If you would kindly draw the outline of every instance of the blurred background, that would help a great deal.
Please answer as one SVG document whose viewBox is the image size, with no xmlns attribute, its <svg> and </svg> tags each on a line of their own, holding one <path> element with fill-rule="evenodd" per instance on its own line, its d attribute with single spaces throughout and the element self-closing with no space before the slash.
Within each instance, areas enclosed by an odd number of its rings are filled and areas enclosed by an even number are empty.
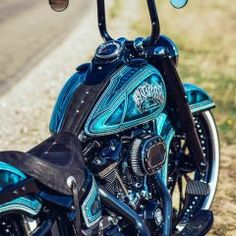
<svg viewBox="0 0 236 236">
<path fill-rule="evenodd" d="M 37 62 L 45 56 L 62 42 L 75 26 L 80 17 L 77 16 L 83 17 L 89 4 L 84 1 L 71 1 L 71 7 L 61 15 L 51 10 L 48 3 L 48 0 L 1 0 L 0 7 L 0 72 L 0 92 L 3 92 L 10 88 L 27 71 L 37 64 Z"/>
<path fill-rule="evenodd" d="M 0 9 L 0 107 L 1 116 L 0 139 L 0 149 L 7 149 L 15 147 L 25 149 L 38 142 L 48 135 L 48 122 L 54 101 L 59 90 L 73 70 L 78 64 L 88 61 L 92 56 L 97 44 L 101 42 L 96 25 L 96 18 L 95 1 L 83 0 L 72 0 L 68 9 L 62 13 L 53 12 L 49 6 L 47 0 L 1 0 Z M 168 0 L 158 0 L 157 4 L 159 11 L 162 32 L 174 40 L 180 49 L 180 57 L 178 70 L 183 81 L 195 83 L 208 91 L 215 101 L 217 106 L 214 112 L 219 129 L 222 156 L 220 177 L 217 195 L 213 208 L 215 214 L 215 225 L 210 235 L 236 235 L 236 193 L 235 189 L 236 173 L 236 68 L 236 7 L 235 0 L 221 1 L 223 0 L 205 1 L 190 0 L 188 5 L 184 9 L 178 10 L 171 7 Z M 150 30 L 146 4 L 144 0 L 107 0 L 108 4 L 109 28 L 114 36 L 125 36 L 131 38 L 142 35 L 147 36 Z"/>
</svg>

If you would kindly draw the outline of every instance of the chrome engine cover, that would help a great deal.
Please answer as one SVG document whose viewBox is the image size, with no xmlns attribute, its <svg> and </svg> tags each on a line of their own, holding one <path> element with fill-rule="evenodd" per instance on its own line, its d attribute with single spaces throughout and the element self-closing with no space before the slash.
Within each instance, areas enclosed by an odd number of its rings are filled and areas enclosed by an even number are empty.
<svg viewBox="0 0 236 236">
<path fill-rule="evenodd" d="M 160 137 L 152 135 L 148 135 L 148 136 L 137 138 L 134 141 L 131 150 L 130 159 L 131 157 L 131 166 L 134 173 L 138 176 L 151 175 L 156 173 L 162 166 L 165 160 L 166 156 L 166 149 L 165 144 Z"/>
</svg>

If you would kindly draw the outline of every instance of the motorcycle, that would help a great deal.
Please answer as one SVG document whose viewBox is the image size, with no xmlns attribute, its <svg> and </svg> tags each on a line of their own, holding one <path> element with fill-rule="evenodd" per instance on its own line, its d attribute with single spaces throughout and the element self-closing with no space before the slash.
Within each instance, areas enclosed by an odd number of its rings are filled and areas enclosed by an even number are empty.
<svg viewBox="0 0 236 236">
<path fill-rule="evenodd" d="M 27 152 L 7 151 L 0 153 L 0 235 L 67 236 L 88 235 L 120 236 L 131 235 L 152 236 L 187 235 L 201 236 L 207 234 L 213 223 L 213 214 L 210 208 L 213 201 L 217 185 L 219 168 L 219 142 L 217 130 L 211 110 L 215 107 L 215 103 L 204 90 L 195 85 L 182 83 L 177 71 L 179 53 L 176 44 L 165 35 L 161 35 L 156 5 L 154 0 L 147 0 L 152 29 L 151 36 L 147 38 L 139 37 L 132 41 L 125 38 L 113 39 L 106 29 L 105 0 L 97 0 L 98 24 L 101 35 L 105 42 L 98 47 L 91 62 L 79 66 L 63 88 L 55 104 L 50 123 L 51 137 Z M 51 7 L 59 12 L 68 6 L 68 0 L 49 0 Z M 177 8 L 185 7 L 187 0 L 171 0 L 171 4 Z"/>
</svg>

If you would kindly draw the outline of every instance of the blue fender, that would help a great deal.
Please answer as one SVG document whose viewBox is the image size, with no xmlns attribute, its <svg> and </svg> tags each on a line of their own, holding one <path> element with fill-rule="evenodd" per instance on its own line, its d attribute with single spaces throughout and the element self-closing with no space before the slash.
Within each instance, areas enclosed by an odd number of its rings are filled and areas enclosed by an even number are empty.
<svg viewBox="0 0 236 236">
<path fill-rule="evenodd" d="M 202 89 L 192 84 L 184 84 L 184 88 L 186 93 L 187 99 L 190 106 L 191 111 L 193 114 L 199 112 L 211 109 L 215 107 L 215 104 L 208 94 Z M 156 133 L 162 137 L 163 139 L 167 140 L 171 133 L 173 136 L 174 131 L 166 111 L 166 108 L 156 119 Z"/>
<path fill-rule="evenodd" d="M 33 216 L 37 215 L 41 209 L 43 207 L 42 206 L 41 202 L 34 197 L 32 196 L 25 196 L 23 197 L 19 197 L 13 200 L 8 202 L 1 205 L 0 206 L 0 214 L 3 213 L 11 211 L 16 211 L 25 212 Z M 1 191 L 8 187 L 8 186 L 16 184 L 23 180 L 27 178 L 26 175 L 14 167 L 8 164 L 1 162 L 0 163 L 0 193 L 1 195 Z"/>
<path fill-rule="evenodd" d="M 186 94 L 188 102 L 190 106 L 191 111 L 193 114 L 199 112 L 200 112 L 211 109 L 215 107 L 215 103 L 207 93 L 207 92 L 195 85 L 187 83 L 183 84 Z M 156 126 L 155 127 L 155 131 L 157 135 L 162 137 L 165 142 L 166 145 L 167 155 L 165 163 L 162 168 L 161 173 L 163 181 L 167 184 L 168 164 L 168 155 L 171 143 L 172 140 L 175 135 L 175 130 L 171 123 L 166 111 L 165 109 L 164 112 L 157 117 L 155 121 Z"/>
<path fill-rule="evenodd" d="M 83 82 L 87 73 L 82 73 L 78 72 L 73 75 L 69 79 L 64 86 L 59 94 L 52 113 L 50 122 L 49 127 L 50 132 L 53 133 L 57 133 L 60 131 L 63 120 L 70 102 L 72 99 L 74 94 L 77 89 Z"/>
<path fill-rule="evenodd" d="M 185 90 L 188 102 L 190 106 L 190 108 L 192 112 L 193 113 L 206 110 L 211 109 L 215 107 L 215 104 L 211 98 L 207 93 L 206 91 L 202 89 L 195 85 L 188 83 L 184 83 L 183 85 Z"/>
</svg>

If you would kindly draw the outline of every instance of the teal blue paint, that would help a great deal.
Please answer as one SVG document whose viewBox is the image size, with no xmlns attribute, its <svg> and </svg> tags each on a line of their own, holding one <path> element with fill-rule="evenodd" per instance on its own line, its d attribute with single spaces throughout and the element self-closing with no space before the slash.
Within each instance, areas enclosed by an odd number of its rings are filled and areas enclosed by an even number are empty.
<svg viewBox="0 0 236 236">
<path fill-rule="evenodd" d="M 161 113 L 164 107 L 157 107 L 149 110 L 149 112 L 141 114 L 134 102 L 133 97 L 135 89 L 139 87 L 144 83 L 147 82 L 154 85 L 162 84 L 165 91 L 165 87 L 163 79 L 158 70 L 149 65 L 145 65 L 141 68 L 127 65 L 117 71 L 113 76 L 108 87 L 98 101 L 85 124 L 85 132 L 90 135 L 104 135 L 121 132 L 121 131 L 154 119 Z M 49 128 L 52 133 L 56 133 L 59 132 L 70 102 L 76 90 L 83 82 L 87 72 L 83 73 L 75 73 L 68 81 L 62 90 L 57 100 L 52 114 Z M 184 84 L 184 87 L 191 110 L 193 113 L 212 108 L 216 105 L 204 90 L 192 84 Z M 146 106 L 151 105 L 147 103 Z"/>
<path fill-rule="evenodd" d="M 164 165 L 162 166 L 161 173 L 160 172 L 163 181 L 167 186 L 168 171 L 168 167 L 169 155 L 170 145 L 173 138 L 175 134 L 174 128 L 173 128 L 169 119 L 166 113 L 162 113 L 156 118 L 155 123 L 155 131 L 157 135 L 161 137 L 164 141 L 166 145 L 166 159 Z"/>
<path fill-rule="evenodd" d="M 19 176 L 19 178 L 25 179 L 26 177 L 26 175 L 16 168 L 10 165 L 3 162 L 0 162 L 0 170 L 7 171 L 15 174 Z"/>
<path fill-rule="evenodd" d="M 20 211 L 24 211 L 32 215 L 37 215 L 40 210 L 42 206 L 42 204 L 34 197 L 30 196 L 26 196 L 24 197 L 20 197 L 4 204 L 0 205 L 0 213 L 1 213 L 13 210 L 15 211 L 19 210 Z M 27 178 L 26 175 L 14 167 L 5 163 L 1 162 L 0 163 L 0 192 L 7 187 L 18 183 L 23 180 Z"/>
<path fill-rule="evenodd" d="M 204 110 L 213 108 L 215 107 L 215 103 L 213 101 L 207 93 L 207 92 L 200 88 L 195 85 L 186 83 L 185 82 L 184 87 L 187 97 L 188 102 L 193 113 Z"/>
<path fill-rule="evenodd" d="M 61 91 L 59 95 L 55 105 L 53 111 L 50 122 L 49 129 L 51 133 L 57 133 L 60 131 L 66 111 L 73 96 L 78 87 L 82 84 L 85 78 L 86 73 L 79 73 L 77 72 L 69 79 Z"/>
<path fill-rule="evenodd" d="M 188 0 L 170 0 L 171 4 L 176 8 L 179 9 L 184 7 L 188 2 Z"/>
<path fill-rule="evenodd" d="M 170 145 L 173 138 L 175 134 L 175 132 L 173 128 L 172 127 L 168 134 L 165 140 L 166 147 L 167 153 L 166 159 L 161 172 L 162 178 L 165 184 L 167 185 L 168 181 L 168 167 L 169 157 Z"/>
<path fill-rule="evenodd" d="M 83 217 L 85 221 L 86 226 L 89 227 L 90 227 L 95 224 L 100 220 L 102 215 L 102 211 L 100 201 L 99 193 L 98 192 L 98 188 L 95 180 L 93 177 L 92 185 L 90 190 L 84 201 L 81 206 L 82 210 Z M 96 207 L 93 206 L 95 205 Z M 95 211 L 94 209 L 95 207 Z"/>
<path fill-rule="evenodd" d="M 22 211 L 26 212 L 31 215 L 34 216 L 38 214 L 42 207 L 42 205 L 38 200 L 30 198 L 26 197 L 20 197 L 7 203 L 0 205 L 0 213 L 6 212 L 9 211 Z"/>
<path fill-rule="evenodd" d="M 85 132 L 90 135 L 100 135 L 116 133 L 135 126 L 153 119 L 161 113 L 165 106 L 166 100 L 166 88 L 162 77 L 158 70 L 149 65 L 145 65 L 141 68 L 125 66 L 116 73 L 111 80 L 109 85 L 95 106 L 88 119 L 85 125 Z M 138 88 L 146 85 L 151 86 L 154 88 L 160 88 L 163 95 L 163 102 L 158 105 L 148 99 L 142 104 L 145 111 L 141 113 L 134 100 L 134 94 Z"/>
</svg>

